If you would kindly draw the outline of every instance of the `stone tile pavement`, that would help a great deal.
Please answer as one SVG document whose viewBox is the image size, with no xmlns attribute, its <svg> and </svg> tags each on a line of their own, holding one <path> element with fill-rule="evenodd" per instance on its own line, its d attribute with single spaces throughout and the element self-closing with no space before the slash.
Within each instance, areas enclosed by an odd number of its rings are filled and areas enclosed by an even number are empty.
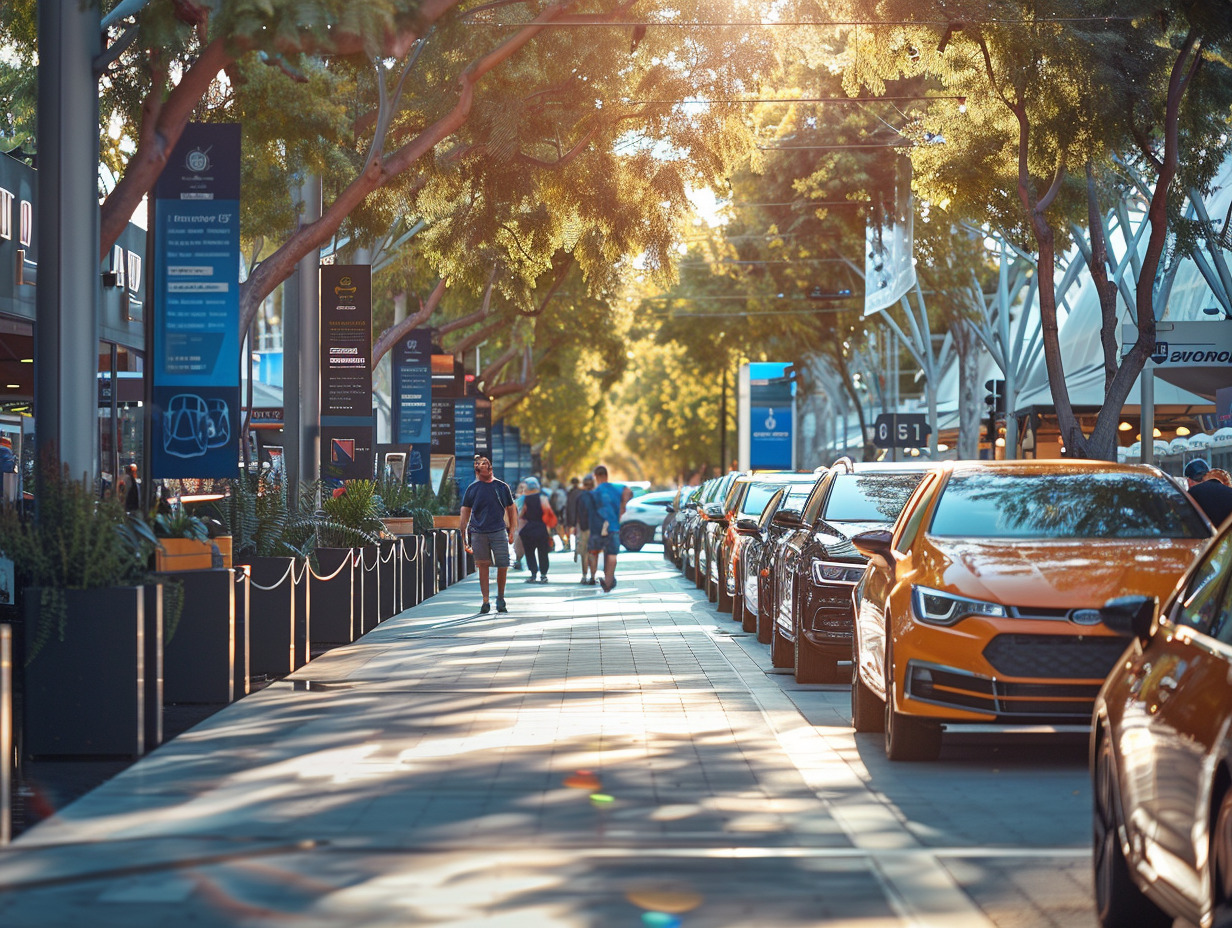
<svg viewBox="0 0 1232 928">
<path fill-rule="evenodd" d="M 612 595 L 560 579 L 532 587 L 510 574 L 510 614 L 477 615 L 478 582 L 467 580 L 206 720 L 32 830 L 0 855 L 0 925 L 21 928 L 66 926 L 263 925 L 705 926 L 908 925 L 982 928 L 996 923 L 956 882 L 955 872 L 872 783 L 847 723 L 841 689 L 803 714 L 758 649 L 654 554 L 622 555 L 618 587 Z"/>
</svg>

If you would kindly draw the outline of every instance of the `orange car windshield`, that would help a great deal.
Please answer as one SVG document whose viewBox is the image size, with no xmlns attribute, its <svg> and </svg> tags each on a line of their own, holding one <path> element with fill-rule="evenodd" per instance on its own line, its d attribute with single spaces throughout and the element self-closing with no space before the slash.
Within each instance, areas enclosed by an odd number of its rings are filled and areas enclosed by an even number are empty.
<svg viewBox="0 0 1232 928">
<path fill-rule="evenodd" d="M 940 537 L 973 538 L 1093 539 L 1098 538 L 1206 538 L 1211 533 L 1188 498 L 1166 478 L 1122 473 L 1044 474 L 975 474 L 952 475 L 938 502 L 928 534 Z"/>
</svg>

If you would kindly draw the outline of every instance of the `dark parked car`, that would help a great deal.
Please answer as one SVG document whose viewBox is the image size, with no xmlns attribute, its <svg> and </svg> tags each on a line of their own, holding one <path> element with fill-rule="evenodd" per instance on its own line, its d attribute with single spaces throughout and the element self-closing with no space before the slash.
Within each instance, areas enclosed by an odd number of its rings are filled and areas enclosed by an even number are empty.
<svg viewBox="0 0 1232 928">
<path fill-rule="evenodd" d="M 714 551 L 716 540 L 726 525 L 726 513 L 722 507 L 729 487 L 739 475 L 737 472 L 730 472 L 714 479 L 708 493 L 704 495 L 699 510 L 700 519 L 698 524 L 695 581 L 697 587 L 712 592 L 714 585 Z"/>
<path fill-rule="evenodd" d="M 1095 703 L 1091 747 L 1094 805 L 1094 877 L 1097 913 L 1102 928 L 1166 928 L 1177 917 L 1201 927 L 1232 925 L 1232 604 L 1232 527 L 1226 527 L 1195 561 L 1160 611 L 1155 597 L 1123 597 L 1098 610 L 1104 625 L 1133 639 L 1101 687 Z"/>
<path fill-rule="evenodd" d="M 717 578 L 717 593 L 715 598 L 719 611 L 731 613 L 736 620 L 741 621 L 741 601 L 743 597 L 743 587 L 739 577 L 741 555 L 749 536 L 738 533 L 735 526 L 740 519 L 759 519 L 775 491 L 786 486 L 804 486 L 810 488 L 817 482 L 817 474 L 781 473 L 752 474 L 738 478 L 730 488 L 724 505 L 730 515 L 716 550 Z"/>
<path fill-rule="evenodd" d="M 774 667 L 793 667 L 798 683 L 840 683 L 839 662 L 851 659 L 854 616 L 852 591 L 865 571 L 867 559 L 851 545 L 849 538 L 860 532 L 891 527 L 926 471 L 936 465 L 914 462 L 855 463 L 843 458 L 825 473 L 804 505 L 799 526 L 781 536 L 773 570 L 777 611 L 771 641 L 771 658 Z"/>
<path fill-rule="evenodd" d="M 675 541 L 678 519 L 681 510 L 689 496 L 696 488 L 689 486 L 679 487 L 666 508 L 661 530 L 663 545 L 664 557 L 680 567 Z"/>
<path fill-rule="evenodd" d="M 675 542 L 679 552 L 681 568 L 686 578 L 696 582 L 695 570 L 697 561 L 697 551 L 701 519 L 700 508 L 713 487 L 713 479 L 703 482 L 689 498 L 678 518 L 675 537 Z"/>
<path fill-rule="evenodd" d="M 736 530 L 748 539 L 743 546 L 740 566 L 743 591 L 741 620 L 743 629 L 757 632 L 758 642 L 770 643 L 774 609 L 772 575 L 775 547 L 781 536 L 799 521 L 799 513 L 813 487 L 808 483 L 787 487 L 779 491 L 769 500 L 763 513 L 757 520 L 747 519 L 738 520 Z"/>
</svg>

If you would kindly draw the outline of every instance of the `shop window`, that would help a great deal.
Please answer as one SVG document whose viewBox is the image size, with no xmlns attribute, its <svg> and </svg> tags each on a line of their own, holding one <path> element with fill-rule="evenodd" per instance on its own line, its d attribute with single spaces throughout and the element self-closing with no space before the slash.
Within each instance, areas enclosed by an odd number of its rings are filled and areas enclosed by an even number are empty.
<svg viewBox="0 0 1232 928">
<path fill-rule="evenodd" d="M 7 190 L 0 188 L 0 239 L 8 240 L 12 240 L 12 214 L 13 194 Z"/>
<path fill-rule="evenodd" d="M 129 289 L 134 293 L 140 292 L 141 287 L 141 268 L 142 260 L 140 255 L 133 252 L 129 251 L 127 255 L 127 279 Z"/>
<path fill-rule="evenodd" d="M 31 247 L 32 242 L 33 220 L 32 203 L 27 200 L 22 200 L 20 204 L 20 243 L 23 247 L 27 248 Z"/>
</svg>

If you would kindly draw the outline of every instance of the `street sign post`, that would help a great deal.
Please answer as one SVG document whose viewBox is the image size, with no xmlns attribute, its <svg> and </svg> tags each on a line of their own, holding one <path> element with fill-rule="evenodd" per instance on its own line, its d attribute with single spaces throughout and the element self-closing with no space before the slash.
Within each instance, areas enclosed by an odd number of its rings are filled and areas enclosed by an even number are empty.
<svg viewBox="0 0 1232 928">
<path fill-rule="evenodd" d="M 882 413 L 875 419 L 873 444 L 879 448 L 918 448 L 927 446 L 932 429 L 925 414 Z"/>
</svg>

